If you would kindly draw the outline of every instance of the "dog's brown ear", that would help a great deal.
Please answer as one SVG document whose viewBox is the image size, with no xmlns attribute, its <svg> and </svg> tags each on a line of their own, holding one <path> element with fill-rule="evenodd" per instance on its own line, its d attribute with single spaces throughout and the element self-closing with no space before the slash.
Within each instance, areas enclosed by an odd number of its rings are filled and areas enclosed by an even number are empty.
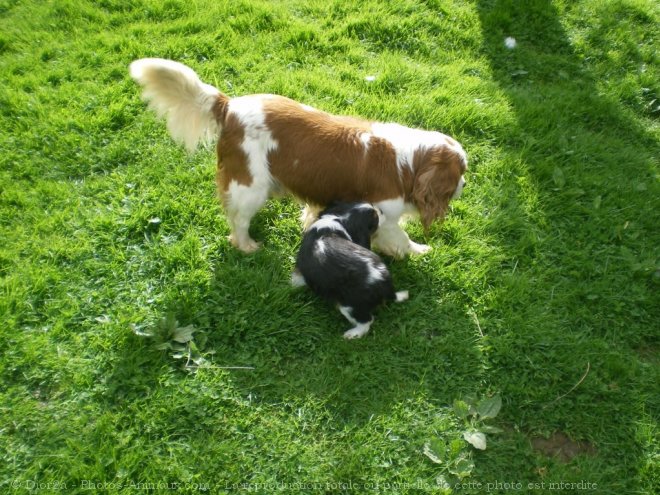
<svg viewBox="0 0 660 495">
<path fill-rule="evenodd" d="M 413 201 L 420 213 L 420 219 L 426 233 L 435 219 L 443 219 L 448 208 L 449 203 L 460 179 L 461 169 L 454 166 L 451 160 L 444 156 L 442 160 L 428 159 L 420 166 L 415 176 L 412 193 Z"/>
<path fill-rule="evenodd" d="M 437 167 L 433 167 L 417 174 L 414 184 L 413 191 L 413 199 L 416 206 L 420 213 L 420 219 L 425 231 L 429 229 L 434 220 L 438 218 L 443 218 L 451 197 L 452 193 L 438 189 L 438 186 L 442 187 L 442 180 L 439 180 L 440 172 Z"/>
<path fill-rule="evenodd" d="M 427 151 L 417 156 L 417 164 L 412 191 L 412 199 L 419 212 L 424 230 L 427 232 L 434 220 L 444 218 L 455 191 L 466 167 L 465 158 L 451 148 L 443 147 Z"/>
</svg>

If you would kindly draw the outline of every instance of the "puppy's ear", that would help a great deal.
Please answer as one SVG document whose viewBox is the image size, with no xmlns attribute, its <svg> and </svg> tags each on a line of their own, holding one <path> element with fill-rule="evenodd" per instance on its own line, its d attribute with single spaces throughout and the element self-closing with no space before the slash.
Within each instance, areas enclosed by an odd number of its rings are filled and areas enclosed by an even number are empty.
<svg viewBox="0 0 660 495">
<path fill-rule="evenodd" d="M 357 244 L 370 250 L 370 234 L 367 223 L 367 217 L 360 211 L 352 211 L 350 215 L 344 221 L 344 225 L 350 236 L 352 241 Z"/>
<path fill-rule="evenodd" d="M 375 207 L 374 208 L 370 213 L 369 224 L 369 230 L 371 234 L 374 234 L 378 228 L 380 224 L 380 215 L 381 215 Z"/>
<path fill-rule="evenodd" d="M 367 249 L 371 249 L 371 236 L 375 231 L 378 225 L 378 219 L 374 208 L 364 208 L 353 206 L 348 211 L 341 219 L 341 222 L 350 236 L 353 242 Z"/>
<path fill-rule="evenodd" d="M 371 235 L 368 231 L 360 230 L 360 231 L 352 235 L 352 241 L 357 244 L 367 249 L 371 250 Z"/>
</svg>

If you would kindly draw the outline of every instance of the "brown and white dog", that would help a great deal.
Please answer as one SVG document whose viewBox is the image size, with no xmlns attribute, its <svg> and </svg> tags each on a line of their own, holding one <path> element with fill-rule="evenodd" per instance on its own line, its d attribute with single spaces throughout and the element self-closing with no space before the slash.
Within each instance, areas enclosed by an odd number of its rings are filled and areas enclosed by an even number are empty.
<svg viewBox="0 0 660 495">
<path fill-rule="evenodd" d="M 399 257 L 412 253 L 425 253 L 430 247 L 412 242 L 398 224 L 402 215 L 418 213 L 426 230 L 434 220 L 444 218 L 450 199 L 459 197 L 465 182 L 463 175 L 468 167 L 466 153 L 457 141 L 441 133 L 408 128 L 397 124 L 371 122 L 351 117 L 335 116 L 281 96 L 269 95 L 253 95 L 230 98 L 211 85 L 203 83 L 191 68 L 171 60 L 148 58 L 134 61 L 130 66 L 130 75 L 144 88 L 143 97 L 158 114 L 166 119 L 171 136 L 192 151 L 201 143 L 217 139 L 218 168 L 216 181 L 230 225 L 232 245 L 245 252 L 253 252 L 259 246 L 249 235 L 250 220 L 271 196 L 290 193 L 317 211 L 332 201 L 365 201 L 373 204 L 383 212 L 385 219 L 373 240 L 374 247 L 383 253 Z"/>
</svg>

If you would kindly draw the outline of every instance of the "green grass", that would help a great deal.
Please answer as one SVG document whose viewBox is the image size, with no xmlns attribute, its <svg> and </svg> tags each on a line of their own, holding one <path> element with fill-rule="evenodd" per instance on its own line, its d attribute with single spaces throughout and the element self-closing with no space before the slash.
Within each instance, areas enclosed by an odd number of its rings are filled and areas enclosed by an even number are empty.
<svg viewBox="0 0 660 495">
<path fill-rule="evenodd" d="M 660 319 L 659 193 L 660 118 L 659 8 L 652 0 L 513 1 L 405 0 L 394 2 L 314 1 L 1 1 L 0 19 L 0 488 L 18 493 L 87 493 L 96 486 L 109 493 L 164 492 L 164 483 L 182 493 L 393 493 L 443 493 L 440 476 L 453 484 L 445 493 L 556 493 L 549 483 L 591 482 L 590 494 L 650 493 L 660 484 L 658 323 Z M 426 240 L 435 248 L 429 255 L 389 263 L 398 290 L 410 290 L 410 302 L 381 309 L 367 338 L 346 343 L 341 337 L 348 324 L 333 307 L 287 284 L 301 233 L 298 206 L 291 200 L 273 201 L 256 216 L 251 229 L 264 248 L 253 256 L 240 255 L 227 241 L 228 227 L 214 191 L 215 160 L 211 149 L 187 157 L 143 104 L 126 68 L 133 59 L 155 55 L 182 61 L 229 95 L 280 93 L 328 111 L 440 130 L 459 138 L 470 156 L 468 186 L 443 225 L 434 226 Z M 456 450 L 475 464 L 458 489 L 447 468 L 424 455 L 424 445 L 462 438 L 462 426 L 450 406 L 470 395 L 503 397 L 503 406 L 484 452 L 458 441 Z M 591 447 L 566 462 L 532 447 L 532 441 L 560 432 Z M 170 347 L 174 321 L 194 328 L 193 341 Z M 413 239 L 424 239 L 419 222 L 407 226 Z M 507 35 L 517 39 L 515 50 L 503 46 Z"/>
</svg>

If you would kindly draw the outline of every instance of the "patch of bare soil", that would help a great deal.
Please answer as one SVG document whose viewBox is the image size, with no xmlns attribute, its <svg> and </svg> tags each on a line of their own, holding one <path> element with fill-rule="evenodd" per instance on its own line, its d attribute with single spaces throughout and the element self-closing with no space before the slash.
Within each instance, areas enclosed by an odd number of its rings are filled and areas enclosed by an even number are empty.
<svg viewBox="0 0 660 495">
<path fill-rule="evenodd" d="M 562 462 L 568 462 L 578 455 L 582 454 L 591 455 L 596 455 L 596 448 L 590 443 L 586 441 L 573 441 L 567 435 L 562 432 L 555 432 L 547 439 L 538 437 L 531 439 L 532 448 L 536 451 L 541 453 L 549 457 L 555 457 Z"/>
</svg>

